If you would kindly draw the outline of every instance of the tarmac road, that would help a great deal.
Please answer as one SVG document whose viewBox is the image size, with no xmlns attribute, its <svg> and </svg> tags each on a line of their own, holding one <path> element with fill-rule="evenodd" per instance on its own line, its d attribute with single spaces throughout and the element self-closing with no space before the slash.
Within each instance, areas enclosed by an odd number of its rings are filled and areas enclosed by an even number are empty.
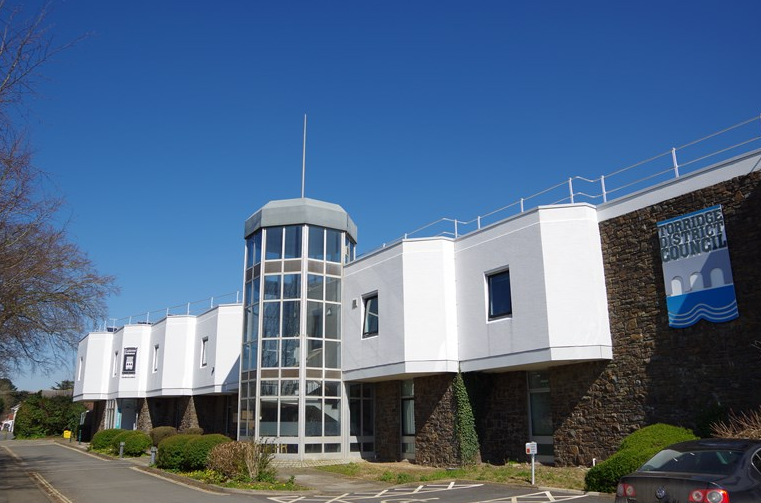
<svg viewBox="0 0 761 503">
<path fill-rule="evenodd" d="M 0 503 L 140 503 L 152 501 L 163 503 L 207 503 L 211 502 L 232 503 L 258 501 L 264 503 L 542 503 L 549 502 L 612 503 L 613 499 L 610 495 L 594 495 L 550 489 L 507 486 L 454 481 L 398 486 L 348 479 L 308 469 L 288 469 L 298 483 L 312 487 L 311 491 L 282 493 L 222 490 L 209 487 L 193 487 L 148 473 L 133 460 L 105 459 L 68 445 L 49 440 L 19 441 L 0 441 Z"/>
</svg>

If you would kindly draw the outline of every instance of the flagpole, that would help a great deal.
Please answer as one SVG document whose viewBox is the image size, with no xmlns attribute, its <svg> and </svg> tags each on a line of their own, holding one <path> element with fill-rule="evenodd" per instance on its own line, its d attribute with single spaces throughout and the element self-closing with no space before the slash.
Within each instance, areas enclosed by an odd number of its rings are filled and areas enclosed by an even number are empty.
<svg viewBox="0 0 761 503">
<path fill-rule="evenodd" d="M 303 139 L 302 162 L 302 173 L 301 194 L 301 198 L 305 198 L 305 166 L 306 144 L 306 140 L 307 116 L 308 115 L 304 114 L 304 124 Z"/>
</svg>

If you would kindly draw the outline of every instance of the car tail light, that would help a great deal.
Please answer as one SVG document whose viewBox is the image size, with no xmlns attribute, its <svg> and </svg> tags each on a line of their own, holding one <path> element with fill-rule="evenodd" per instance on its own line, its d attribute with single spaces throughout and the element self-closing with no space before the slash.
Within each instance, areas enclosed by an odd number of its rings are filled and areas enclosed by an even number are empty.
<svg viewBox="0 0 761 503">
<path fill-rule="evenodd" d="M 629 484 L 623 483 L 619 483 L 617 487 L 617 496 L 621 497 L 624 496 L 631 498 L 636 497 L 636 492 L 633 486 Z"/>
<path fill-rule="evenodd" d="M 729 503 L 730 501 L 728 493 L 722 489 L 698 489 L 691 492 L 688 501 L 698 503 Z"/>
</svg>

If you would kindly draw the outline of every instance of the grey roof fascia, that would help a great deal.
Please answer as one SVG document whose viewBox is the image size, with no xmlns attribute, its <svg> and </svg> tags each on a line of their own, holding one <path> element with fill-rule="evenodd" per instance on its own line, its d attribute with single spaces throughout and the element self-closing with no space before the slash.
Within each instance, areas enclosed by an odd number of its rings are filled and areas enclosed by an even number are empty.
<svg viewBox="0 0 761 503">
<path fill-rule="evenodd" d="M 357 226 L 342 207 L 336 204 L 307 198 L 270 201 L 246 220 L 244 228 L 244 238 L 249 236 L 261 228 L 268 227 L 304 224 L 319 226 L 344 231 L 350 236 L 353 241 L 357 243 Z"/>
</svg>

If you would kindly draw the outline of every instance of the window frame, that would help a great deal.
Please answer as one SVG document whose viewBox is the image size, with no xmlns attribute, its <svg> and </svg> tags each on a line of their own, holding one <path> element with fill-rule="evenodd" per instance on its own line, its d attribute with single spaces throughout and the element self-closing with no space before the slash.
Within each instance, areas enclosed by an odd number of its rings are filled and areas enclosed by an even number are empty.
<svg viewBox="0 0 761 503">
<path fill-rule="evenodd" d="M 153 359 L 153 368 L 152 372 L 155 373 L 158 371 L 159 365 L 159 356 L 160 344 L 154 344 Z"/>
<path fill-rule="evenodd" d="M 365 339 L 375 337 L 379 335 L 379 296 L 377 291 L 364 295 L 362 298 L 362 338 Z M 375 316 L 375 331 L 368 331 L 368 324 L 369 316 Z M 375 300 L 375 308 L 376 312 L 373 313 L 368 307 L 371 301 Z"/>
<path fill-rule="evenodd" d="M 210 337 L 206 336 L 201 339 L 201 344 L 200 367 L 202 368 L 208 366 L 208 343 Z"/>
<path fill-rule="evenodd" d="M 485 278 L 487 294 L 487 318 L 489 321 L 507 318 L 511 318 L 513 315 L 512 294 L 511 277 L 509 268 L 505 268 L 494 271 L 485 273 Z M 500 290 L 495 292 L 493 280 L 504 276 L 508 277 L 507 278 L 508 309 L 495 312 L 494 307 L 494 300 L 495 293 L 499 293 L 504 294 L 504 290 Z"/>
</svg>

